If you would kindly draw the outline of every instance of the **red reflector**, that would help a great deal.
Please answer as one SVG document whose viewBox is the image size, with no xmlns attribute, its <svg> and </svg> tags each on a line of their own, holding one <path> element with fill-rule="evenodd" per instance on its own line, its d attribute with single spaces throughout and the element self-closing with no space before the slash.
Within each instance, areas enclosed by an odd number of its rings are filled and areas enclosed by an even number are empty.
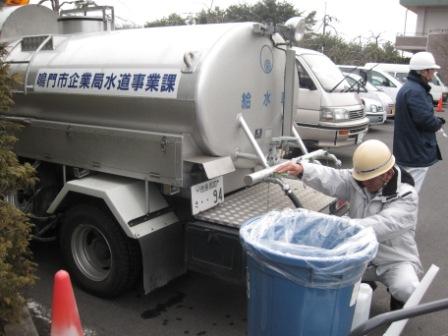
<svg viewBox="0 0 448 336">
<path fill-rule="evenodd" d="M 336 210 L 338 210 L 344 207 L 348 202 L 344 200 L 340 199 L 339 198 L 336 202 Z"/>
</svg>

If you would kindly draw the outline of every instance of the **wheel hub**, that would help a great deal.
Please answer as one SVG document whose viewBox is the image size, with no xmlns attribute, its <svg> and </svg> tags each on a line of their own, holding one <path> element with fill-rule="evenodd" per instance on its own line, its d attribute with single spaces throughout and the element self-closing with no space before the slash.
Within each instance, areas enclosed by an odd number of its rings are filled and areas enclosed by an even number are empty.
<svg viewBox="0 0 448 336">
<path fill-rule="evenodd" d="M 97 229 L 90 225 L 82 224 L 77 226 L 73 233 L 71 244 L 72 252 L 75 262 L 78 268 L 85 276 L 94 281 L 104 281 L 109 275 L 112 262 L 111 249 L 105 236 Z"/>
</svg>

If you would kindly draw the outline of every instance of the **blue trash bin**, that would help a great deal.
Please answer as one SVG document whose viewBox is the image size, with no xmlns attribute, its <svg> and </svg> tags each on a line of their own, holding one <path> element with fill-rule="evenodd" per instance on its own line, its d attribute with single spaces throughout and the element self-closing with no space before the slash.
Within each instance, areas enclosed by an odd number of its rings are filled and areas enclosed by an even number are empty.
<svg viewBox="0 0 448 336">
<path fill-rule="evenodd" d="M 247 257 L 248 336 L 348 336 L 351 327 L 357 294 L 357 288 L 367 264 L 376 255 L 378 244 L 373 230 L 349 223 L 351 219 L 331 216 L 302 209 L 272 211 L 263 216 L 250 220 L 241 227 L 240 235 Z"/>
</svg>

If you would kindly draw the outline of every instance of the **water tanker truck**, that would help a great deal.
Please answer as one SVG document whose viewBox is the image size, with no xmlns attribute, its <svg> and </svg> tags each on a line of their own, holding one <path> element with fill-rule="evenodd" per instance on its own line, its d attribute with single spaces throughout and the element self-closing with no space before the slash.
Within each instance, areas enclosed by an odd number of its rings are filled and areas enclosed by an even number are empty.
<svg viewBox="0 0 448 336">
<path fill-rule="evenodd" d="M 248 188 L 244 183 L 245 176 L 278 163 L 289 141 L 295 141 L 307 152 L 292 124 L 297 78 L 294 60 L 284 40 L 270 26 L 254 23 L 195 25 L 144 29 L 112 30 L 108 6 L 94 8 L 103 14 L 99 17 L 86 17 L 67 11 L 57 15 L 45 7 L 30 5 L 1 10 L 1 39 L 6 45 L 10 73 L 20 78 L 13 95 L 15 106 L 0 116 L 5 120 L 19 122 L 24 126 L 15 149 L 19 157 L 36 168 L 39 181 L 35 188 L 11 196 L 11 200 L 28 213 L 35 224 L 34 238 L 41 241 L 58 240 L 64 261 L 73 279 L 84 289 L 97 295 L 108 297 L 118 295 L 142 279 L 144 291 L 150 292 L 190 269 L 237 281 L 244 279 L 244 259 L 238 237 L 238 229 L 244 221 L 272 208 L 291 207 L 292 203 L 278 186 L 260 182 Z M 319 211 L 329 211 L 336 201 L 294 181 L 290 186 L 304 207 Z"/>
</svg>

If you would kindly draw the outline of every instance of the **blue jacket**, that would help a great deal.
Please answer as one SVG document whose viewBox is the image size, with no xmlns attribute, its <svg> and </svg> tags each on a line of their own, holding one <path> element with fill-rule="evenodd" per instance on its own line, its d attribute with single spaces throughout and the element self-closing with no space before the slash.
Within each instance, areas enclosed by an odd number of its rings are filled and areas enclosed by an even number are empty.
<svg viewBox="0 0 448 336">
<path fill-rule="evenodd" d="M 430 86 L 426 83 L 422 81 L 419 75 L 411 71 L 407 78 L 408 79 L 399 91 L 396 98 L 396 110 L 394 130 L 393 152 L 395 156 L 397 164 L 410 167 L 427 167 L 432 165 L 442 159 L 438 145 L 435 132 L 441 128 L 442 124 L 441 120 L 434 115 L 433 103 L 431 95 L 429 94 Z"/>
</svg>

